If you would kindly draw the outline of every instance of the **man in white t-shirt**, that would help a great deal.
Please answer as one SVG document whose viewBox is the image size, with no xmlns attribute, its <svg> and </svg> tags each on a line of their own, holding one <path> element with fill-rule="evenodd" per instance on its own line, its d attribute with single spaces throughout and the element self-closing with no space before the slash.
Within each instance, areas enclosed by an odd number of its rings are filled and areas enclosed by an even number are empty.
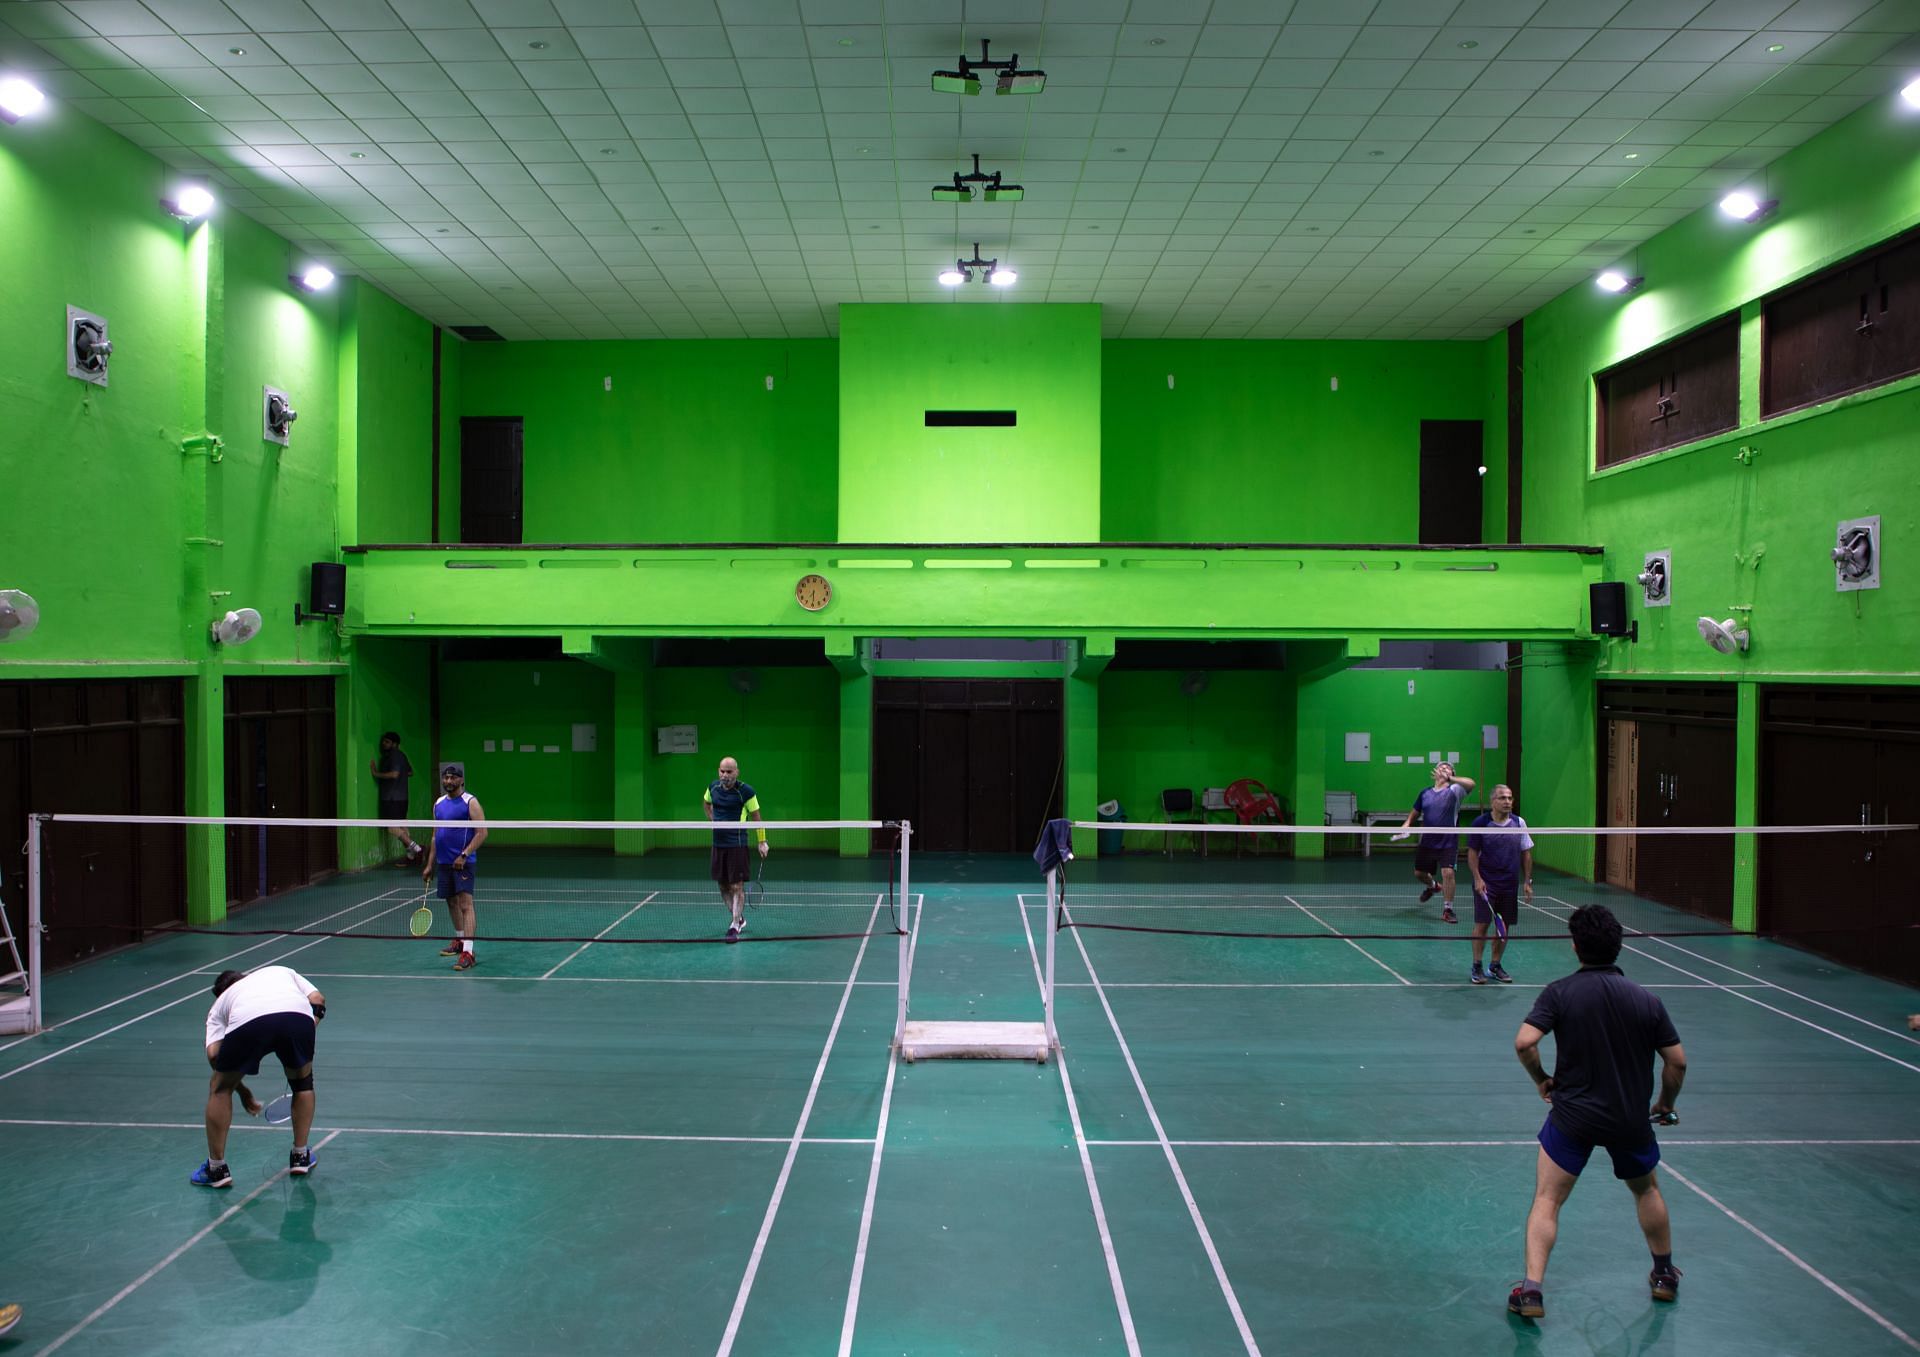
<svg viewBox="0 0 1920 1357">
<path fill-rule="evenodd" d="M 225 971 L 216 979 L 206 1025 L 206 1055 L 213 1070 L 205 1114 L 208 1160 L 189 1177 L 194 1186 L 225 1189 L 234 1181 L 224 1156 L 232 1118 L 232 1098 L 236 1092 L 250 1115 L 259 1115 L 263 1107 L 243 1082 L 246 1075 L 258 1073 L 265 1055 L 276 1055 L 285 1070 L 292 1097 L 293 1146 L 288 1171 L 295 1176 L 310 1174 L 315 1162 L 306 1142 L 316 1110 L 312 1069 L 317 1022 L 326 1014 L 325 996 L 298 973 L 284 966 L 267 966 L 251 972 Z"/>
</svg>

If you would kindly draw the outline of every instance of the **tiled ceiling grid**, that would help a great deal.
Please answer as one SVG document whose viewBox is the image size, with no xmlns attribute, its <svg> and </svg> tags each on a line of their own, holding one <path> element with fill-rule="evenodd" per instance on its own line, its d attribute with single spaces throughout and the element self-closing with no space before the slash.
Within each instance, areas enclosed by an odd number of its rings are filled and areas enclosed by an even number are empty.
<svg viewBox="0 0 1920 1357">
<path fill-rule="evenodd" d="M 104 122 L 341 271 L 359 273 L 438 324 L 488 324 L 510 339 L 832 335 L 841 301 L 1101 302 L 1108 336 L 1482 338 L 1532 310 L 1872 98 L 1886 97 L 1920 69 L 1919 0 L 707 0 L 9 0 L 0 6 L 0 64 L 32 74 L 55 98 Z M 980 42 L 1048 73 L 1041 95 L 965 98 L 931 91 L 930 71 L 980 53 Z M 929 194 L 975 154 L 1028 192 L 1020 204 L 938 204 Z M 936 272 L 974 245 L 1019 271 L 1014 288 L 941 287 Z"/>
</svg>

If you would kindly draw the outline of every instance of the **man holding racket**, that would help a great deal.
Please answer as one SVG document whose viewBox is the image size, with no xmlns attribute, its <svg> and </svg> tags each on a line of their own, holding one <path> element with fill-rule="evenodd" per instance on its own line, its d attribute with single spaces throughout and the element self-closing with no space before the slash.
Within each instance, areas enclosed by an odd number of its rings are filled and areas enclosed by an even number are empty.
<svg viewBox="0 0 1920 1357">
<path fill-rule="evenodd" d="M 743 827 L 714 830 L 709 870 L 731 912 L 725 940 L 734 944 L 746 927 L 745 892 L 750 873 L 747 832 Z M 740 781 L 737 761 L 731 757 L 721 758 L 716 778 L 703 796 L 703 811 L 707 820 L 741 825 L 749 818 L 762 820 L 761 809 L 752 786 Z M 769 847 L 764 829 L 756 831 L 759 857 L 767 857 Z"/>
<path fill-rule="evenodd" d="M 1606 906 L 1592 905 L 1576 909 L 1567 922 L 1581 970 L 1550 983 L 1539 996 L 1515 1038 L 1516 1054 L 1551 1110 L 1538 1135 L 1536 1191 L 1526 1227 L 1525 1278 L 1511 1289 L 1508 1312 L 1529 1319 L 1544 1315 L 1543 1278 L 1557 1235 L 1559 1213 L 1596 1145 L 1607 1149 L 1616 1177 L 1626 1182 L 1654 1263 L 1648 1282 L 1653 1301 L 1674 1302 L 1681 1273 L 1673 1265 L 1669 1214 L 1655 1174 L 1661 1153 L 1651 1126 L 1677 1124 L 1674 1108 L 1686 1071 L 1685 1053 L 1661 999 L 1624 977 L 1616 963 L 1622 943 L 1622 927 Z M 1549 1031 L 1556 1035 L 1556 1060 L 1552 1077 L 1543 1070 L 1537 1044 Z M 1649 1106 L 1654 1055 L 1661 1061 L 1661 1095 Z"/>
<path fill-rule="evenodd" d="M 434 830 L 434 853 L 422 869 L 422 882 L 437 882 L 437 896 L 447 901 L 455 936 L 439 955 L 455 957 L 454 969 L 464 971 L 476 965 L 473 943 L 475 933 L 474 866 L 478 849 L 488 836 L 482 804 L 464 789 L 464 766 L 452 761 L 442 769 L 442 794 L 433 807 L 434 820 L 442 823 Z"/>
<path fill-rule="evenodd" d="M 243 1082 L 246 1075 L 258 1073 L 265 1055 L 276 1055 L 286 1073 L 292 1104 L 293 1144 L 288 1171 L 297 1177 L 311 1173 L 315 1160 L 306 1143 L 315 1113 L 313 1062 L 317 1023 L 326 1013 L 325 997 L 298 973 L 284 966 L 267 966 L 251 972 L 223 971 L 212 986 L 215 999 L 206 1021 L 206 1054 L 213 1071 L 204 1115 L 209 1158 L 190 1177 L 191 1184 L 220 1190 L 232 1187 L 233 1178 L 224 1154 L 231 1124 L 233 1095 L 237 1093 L 249 1115 L 259 1115 L 263 1107 Z"/>
<path fill-rule="evenodd" d="M 1501 965 L 1509 930 L 1517 924 L 1520 898 L 1532 903 L 1532 858 L 1534 843 L 1522 818 L 1513 812 L 1514 795 L 1507 784 L 1497 784 L 1491 794 L 1491 814 L 1483 813 L 1472 822 L 1472 828 L 1495 827 L 1520 831 L 1506 834 L 1477 834 L 1469 836 L 1468 859 L 1474 886 L 1474 919 L 1470 981 L 1477 986 L 1489 980 L 1511 984 L 1512 978 Z M 1491 964 L 1483 973 L 1482 956 L 1490 923 L 1495 927 Z"/>
<path fill-rule="evenodd" d="M 1403 836 L 1418 819 L 1422 826 L 1444 832 L 1422 834 L 1415 850 L 1414 874 L 1425 886 L 1419 900 L 1424 904 L 1437 893 L 1443 893 L 1442 920 L 1449 923 L 1458 921 L 1453 906 L 1456 884 L 1455 872 L 1458 853 L 1457 821 L 1459 808 L 1475 782 L 1472 778 L 1456 777 L 1451 764 L 1441 761 L 1432 766 L 1433 785 L 1420 793 L 1400 828 Z"/>
</svg>

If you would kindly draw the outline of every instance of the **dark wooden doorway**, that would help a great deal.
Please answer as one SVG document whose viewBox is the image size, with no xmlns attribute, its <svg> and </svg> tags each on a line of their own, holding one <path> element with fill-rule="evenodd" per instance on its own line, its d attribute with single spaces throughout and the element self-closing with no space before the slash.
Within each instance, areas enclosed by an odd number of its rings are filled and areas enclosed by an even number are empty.
<svg viewBox="0 0 1920 1357">
<path fill-rule="evenodd" d="M 1920 752 L 1920 689 L 1770 686 L 1762 693 L 1761 820 L 1768 824 L 1883 824 L 1920 822 L 1920 785 L 1911 771 Z M 1886 833 L 1763 837 L 1759 859 L 1758 924 L 1763 931 L 1785 933 L 1785 940 L 1869 972 L 1920 986 L 1920 887 L 1920 834 Z"/>
<path fill-rule="evenodd" d="M 461 436 L 460 542 L 469 543 L 518 545 L 523 542 L 523 420 L 520 416 L 462 417 Z"/>
<path fill-rule="evenodd" d="M 1600 690 L 1600 737 L 1607 773 L 1601 788 L 1600 824 L 1642 827 L 1721 826 L 1733 824 L 1736 758 L 1734 690 L 1726 684 L 1602 684 Z M 1650 900 L 1728 923 L 1732 917 L 1734 842 L 1732 836 L 1600 836 L 1598 876 Z"/>
<path fill-rule="evenodd" d="M 915 851 L 1030 852 L 1046 819 L 1059 816 L 1062 803 L 1063 695 L 1059 679 L 877 679 L 874 686 L 872 788 L 872 816 L 878 819 L 911 819 Z"/>
<path fill-rule="evenodd" d="M 1483 541 L 1483 510 L 1481 466 L 1483 462 L 1483 422 L 1476 420 L 1421 420 L 1420 433 L 1419 541 L 1424 544 L 1475 544 Z"/>
<path fill-rule="evenodd" d="M 24 849 L 28 813 L 181 814 L 185 807 L 183 685 L 178 679 L 0 682 L 0 899 L 15 937 L 23 937 L 26 921 L 27 866 Z M 67 964 L 138 939 L 142 930 L 181 919 L 185 912 L 184 834 L 179 828 L 54 823 L 43 838 L 43 962 L 50 967 Z"/>
<path fill-rule="evenodd" d="M 337 815 L 333 679 L 293 678 L 231 678 L 226 685 L 226 814 L 251 817 L 324 818 Z M 337 868 L 337 836 L 333 829 L 307 827 L 280 829 L 261 826 L 234 826 L 227 829 L 227 893 L 229 904 L 242 903 L 313 881 Z"/>
</svg>

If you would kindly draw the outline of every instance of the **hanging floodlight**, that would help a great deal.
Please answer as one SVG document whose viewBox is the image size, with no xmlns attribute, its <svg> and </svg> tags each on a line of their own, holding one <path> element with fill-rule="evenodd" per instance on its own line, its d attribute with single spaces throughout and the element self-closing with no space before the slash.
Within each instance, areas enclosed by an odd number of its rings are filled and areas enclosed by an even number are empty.
<svg viewBox="0 0 1920 1357">
<path fill-rule="evenodd" d="M 1754 222 L 1770 214 L 1780 204 L 1778 199 L 1762 200 L 1746 190 L 1737 190 L 1724 196 L 1719 204 L 1722 211 L 1731 217 L 1744 222 Z"/>
<path fill-rule="evenodd" d="M 974 280 L 976 272 L 992 281 L 998 281 L 997 275 L 1007 273 L 1007 282 L 1011 282 L 1015 276 L 1008 270 L 1000 270 L 999 260 L 986 260 L 980 257 L 980 245 L 975 242 L 973 258 L 957 260 L 953 268 L 942 272 L 937 278 L 940 282 L 951 287 Z"/>
<path fill-rule="evenodd" d="M 1616 294 L 1637 290 L 1645 280 L 1638 276 L 1629 276 L 1618 270 L 1606 270 L 1596 277 L 1595 284 L 1603 291 Z"/>
<path fill-rule="evenodd" d="M 0 120 L 11 124 L 40 110 L 45 102 L 45 94 L 25 79 L 10 76 L 0 79 Z"/>
<path fill-rule="evenodd" d="M 932 201 L 962 203 L 973 200 L 975 186 L 979 185 L 981 197 L 988 202 L 1006 202 L 1021 201 L 1025 195 L 1023 186 L 1003 183 L 1002 172 L 983 173 L 980 168 L 980 156 L 976 152 L 972 155 L 973 171 L 965 174 L 955 172 L 951 184 L 935 185 L 932 190 Z"/>
<path fill-rule="evenodd" d="M 207 216 L 217 203 L 214 196 L 206 187 L 196 184 L 189 184 L 181 187 L 170 196 L 162 201 L 162 206 L 170 213 L 183 221 L 191 222 Z"/>
<path fill-rule="evenodd" d="M 937 70 L 932 73 L 932 88 L 935 92 L 960 94 L 970 96 L 979 94 L 983 86 L 978 72 L 990 70 L 995 74 L 995 95 L 1034 94 L 1044 89 L 1046 73 L 1039 69 L 1020 69 L 1018 54 L 1004 61 L 995 61 L 989 57 L 989 40 L 982 38 L 982 56 L 977 61 L 961 55 L 957 70 Z"/>
</svg>

